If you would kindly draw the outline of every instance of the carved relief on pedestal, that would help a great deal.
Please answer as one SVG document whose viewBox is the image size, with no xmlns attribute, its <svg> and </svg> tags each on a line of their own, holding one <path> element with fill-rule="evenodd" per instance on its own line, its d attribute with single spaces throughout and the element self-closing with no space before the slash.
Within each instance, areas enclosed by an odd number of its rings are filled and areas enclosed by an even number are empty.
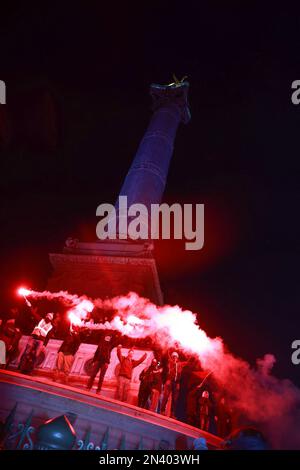
<svg viewBox="0 0 300 470">
<path fill-rule="evenodd" d="M 87 364 L 93 357 L 98 345 L 82 343 L 76 353 L 69 377 L 69 383 L 83 386 L 87 383 L 88 377 L 88 369 Z M 55 368 L 58 351 L 62 343 L 62 340 L 53 339 L 48 342 L 47 346 L 42 352 L 36 368 L 34 370 L 34 375 L 48 376 L 51 380 Z M 117 384 L 117 376 L 119 368 L 119 361 L 117 357 L 117 351 L 115 347 L 111 354 L 111 360 L 105 375 L 103 386 L 103 395 L 114 398 Z M 135 404 L 140 383 L 139 376 L 144 368 L 150 366 L 153 356 L 153 351 L 137 350 L 134 351 L 134 359 L 140 358 L 146 351 L 147 355 L 146 360 L 140 365 L 133 369 L 132 381 L 129 396 L 129 402 Z M 11 364 L 12 367 L 17 368 L 21 356 L 25 349 L 29 336 L 22 336 L 19 345 L 19 355 Z M 123 348 L 121 354 L 126 355 L 129 349 Z M 100 372 L 98 372 L 94 385 L 96 387 Z"/>
<path fill-rule="evenodd" d="M 54 268 L 53 276 L 48 280 L 48 288 L 52 291 L 67 290 L 72 293 L 81 294 L 86 294 L 94 298 L 99 297 L 103 298 L 126 294 L 131 291 L 137 292 L 138 294 L 147 298 L 158 304 L 162 304 L 162 296 L 158 276 L 154 259 L 144 258 L 139 258 L 119 257 L 64 254 L 50 254 L 50 260 Z"/>
</svg>

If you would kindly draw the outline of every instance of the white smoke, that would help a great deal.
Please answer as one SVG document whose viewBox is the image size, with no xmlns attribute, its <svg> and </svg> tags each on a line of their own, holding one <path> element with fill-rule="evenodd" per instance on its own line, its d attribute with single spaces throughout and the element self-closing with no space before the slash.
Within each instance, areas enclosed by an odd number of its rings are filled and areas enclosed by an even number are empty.
<svg viewBox="0 0 300 470">
<path fill-rule="evenodd" d="M 85 296 L 73 295 L 63 291 L 56 293 L 31 291 L 29 297 L 38 298 L 56 299 L 63 303 L 67 308 L 72 318 L 76 317 L 79 323 L 91 329 L 105 329 L 114 330 L 133 338 L 140 338 L 151 337 L 161 348 L 166 350 L 176 344 L 180 346 L 184 352 L 197 355 L 203 368 L 212 372 L 214 378 L 221 388 L 226 390 L 226 395 L 230 405 L 234 408 L 250 423 L 258 423 L 268 436 L 274 448 L 300 448 L 300 435 L 297 431 L 300 424 L 300 391 L 290 380 L 278 380 L 271 372 L 276 359 L 272 354 L 266 354 L 263 359 L 258 359 L 254 369 L 248 363 L 226 351 L 221 338 L 209 338 L 203 329 L 197 324 L 197 315 L 178 306 L 165 305 L 160 307 L 132 292 L 125 296 L 120 296 L 109 299 L 90 299 Z M 93 306 L 106 310 L 115 312 L 111 321 L 96 323 L 92 320 L 84 322 Z"/>
</svg>

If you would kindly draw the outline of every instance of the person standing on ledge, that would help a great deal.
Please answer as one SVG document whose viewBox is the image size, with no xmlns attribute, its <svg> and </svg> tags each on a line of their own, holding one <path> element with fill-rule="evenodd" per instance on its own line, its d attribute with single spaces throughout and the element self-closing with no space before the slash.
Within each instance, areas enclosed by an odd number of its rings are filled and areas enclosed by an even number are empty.
<svg viewBox="0 0 300 470">
<path fill-rule="evenodd" d="M 118 400 L 126 402 L 128 397 L 128 393 L 132 377 L 133 369 L 143 362 L 144 362 L 147 357 L 146 353 L 137 360 L 133 360 L 133 351 L 131 348 L 128 352 L 127 356 L 123 356 L 121 350 L 123 345 L 119 345 L 117 349 L 117 355 L 120 362 L 120 368 L 118 378 L 117 393 L 116 397 Z"/>
<path fill-rule="evenodd" d="M 200 429 L 201 429 L 208 432 L 210 423 L 210 417 L 212 404 L 210 398 L 209 392 L 206 390 L 204 390 L 201 397 L 199 402 L 200 420 Z"/>
<path fill-rule="evenodd" d="M 166 409 L 169 398 L 171 397 L 171 417 L 176 419 L 176 408 L 179 392 L 181 375 L 183 367 L 187 364 L 187 361 L 183 362 L 179 362 L 179 355 L 177 351 L 172 351 L 174 352 L 169 353 L 169 357 L 166 369 L 167 372 L 166 379 L 164 386 L 164 391 L 162 401 L 161 410 L 161 414 L 166 415 Z"/>
<path fill-rule="evenodd" d="M 140 381 L 140 386 L 138 396 L 138 406 L 142 408 L 147 408 L 148 401 L 150 401 L 149 406 L 150 411 L 156 411 L 158 404 L 159 397 L 161 389 L 161 377 L 163 370 L 160 366 L 160 363 L 154 358 L 150 366 L 144 369 L 141 373 L 139 377 Z"/>
<path fill-rule="evenodd" d="M 87 385 L 87 389 L 91 391 L 96 376 L 100 369 L 98 385 L 96 393 L 100 394 L 104 378 L 108 367 L 110 362 L 111 352 L 115 346 L 115 342 L 114 338 L 112 334 L 106 334 L 103 338 L 103 335 L 100 340 L 96 351 L 93 358 L 92 365 L 92 371 L 89 379 Z"/>
<path fill-rule="evenodd" d="M 69 379 L 69 375 L 74 361 L 75 355 L 84 339 L 89 333 L 88 329 L 81 328 L 75 325 L 71 325 L 68 333 L 60 347 L 58 353 L 56 362 L 56 366 L 53 377 L 53 381 L 57 381 L 61 372 L 63 374 L 62 381 L 67 384 Z"/>
<path fill-rule="evenodd" d="M 47 343 L 52 333 L 53 329 L 53 325 L 54 313 L 47 313 L 45 318 L 41 319 L 38 324 L 34 328 L 28 341 L 24 352 L 21 357 L 18 368 L 21 372 L 29 374 L 31 373 L 37 361 L 39 354 Z"/>
</svg>

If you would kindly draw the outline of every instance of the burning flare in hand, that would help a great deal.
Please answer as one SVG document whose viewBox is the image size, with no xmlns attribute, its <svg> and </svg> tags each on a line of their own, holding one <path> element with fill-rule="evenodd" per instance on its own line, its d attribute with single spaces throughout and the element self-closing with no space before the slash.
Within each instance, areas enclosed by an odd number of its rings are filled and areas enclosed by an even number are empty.
<svg viewBox="0 0 300 470">
<path fill-rule="evenodd" d="M 25 297 L 29 295 L 30 295 L 31 291 L 24 287 L 20 287 L 17 292 L 18 294 L 19 295 Z"/>
<path fill-rule="evenodd" d="M 30 308 L 32 305 L 27 298 L 27 296 L 31 294 L 31 291 L 24 287 L 20 287 L 17 291 L 18 295 L 22 296 L 24 299 L 26 303 Z"/>
</svg>

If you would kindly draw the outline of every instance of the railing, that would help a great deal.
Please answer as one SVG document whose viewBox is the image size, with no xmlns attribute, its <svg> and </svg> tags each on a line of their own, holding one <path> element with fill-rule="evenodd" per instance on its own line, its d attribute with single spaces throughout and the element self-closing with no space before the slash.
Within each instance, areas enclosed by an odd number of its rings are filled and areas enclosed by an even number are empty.
<svg viewBox="0 0 300 470">
<path fill-rule="evenodd" d="M 104 451 L 108 449 L 108 445 L 110 429 L 108 427 L 97 443 L 91 441 L 91 428 L 88 428 L 84 436 L 77 438 L 76 432 L 69 419 L 76 421 L 76 415 L 70 416 L 64 415 L 48 420 L 38 427 L 32 425 L 34 410 L 30 412 L 26 420 L 18 423 L 15 418 L 17 407 L 17 403 L 7 417 L 2 427 L 0 434 L 0 449 L 5 450 L 31 450 L 36 449 L 45 450 L 49 449 L 72 450 L 93 450 Z M 123 435 L 118 448 L 113 450 L 127 450 L 125 434 Z M 168 447 L 168 441 L 161 441 L 157 449 Z M 142 436 L 136 450 L 143 450 L 143 438 Z M 60 434 L 60 441 L 58 445 L 57 441 L 57 435 Z"/>
</svg>

